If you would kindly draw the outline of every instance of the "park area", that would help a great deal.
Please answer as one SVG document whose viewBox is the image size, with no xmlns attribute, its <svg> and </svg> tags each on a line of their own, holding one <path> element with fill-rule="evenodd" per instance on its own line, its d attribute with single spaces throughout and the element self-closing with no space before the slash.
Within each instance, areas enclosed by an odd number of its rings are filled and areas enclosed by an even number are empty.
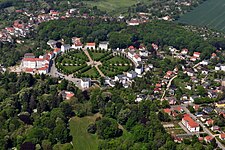
<svg viewBox="0 0 225 150">
<path fill-rule="evenodd" d="M 82 50 L 72 50 L 56 58 L 56 65 L 57 67 L 60 72 L 67 75 L 72 74 L 76 77 L 78 78 L 87 77 L 91 78 L 96 79 L 100 77 L 100 75 L 96 68 L 90 63 L 88 58 Z M 116 75 L 121 74 L 130 70 L 134 67 L 131 61 L 124 56 L 119 54 L 120 53 L 113 53 L 112 51 L 104 50 L 88 50 L 88 52 L 90 56 L 95 62 L 99 62 L 99 68 L 105 76 L 107 76 L 112 77 Z"/>
<path fill-rule="evenodd" d="M 98 149 L 98 145 L 99 141 L 97 137 L 98 136 L 94 134 L 90 134 L 87 132 L 87 128 L 89 124 L 95 122 L 95 119 L 101 115 L 97 114 L 93 116 L 87 116 L 82 118 L 76 117 L 72 118 L 70 121 L 70 128 L 71 134 L 73 138 L 73 149 L 76 150 L 96 150 Z"/>
<path fill-rule="evenodd" d="M 191 11 L 190 12 L 185 14 L 178 19 L 177 22 L 182 23 L 193 25 L 204 26 L 210 27 L 208 28 L 219 30 L 225 32 L 225 0 L 207 0 L 202 4 L 195 8 Z"/>
</svg>

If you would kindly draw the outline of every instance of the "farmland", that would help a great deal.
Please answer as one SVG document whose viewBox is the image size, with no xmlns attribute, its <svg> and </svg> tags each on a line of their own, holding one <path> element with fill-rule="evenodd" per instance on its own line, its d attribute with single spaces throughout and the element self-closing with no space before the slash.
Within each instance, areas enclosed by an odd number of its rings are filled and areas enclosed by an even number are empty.
<svg viewBox="0 0 225 150">
<path fill-rule="evenodd" d="M 178 19 L 178 22 L 188 24 L 202 26 L 206 26 L 213 29 L 220 30 L 224 32 L 225 32 L 225 1 L 223 0 L 207 0 L 207 1 L 200 5 L 196 8 L 190 12 L 180 17 L 182 18 Z"/>
</svg>

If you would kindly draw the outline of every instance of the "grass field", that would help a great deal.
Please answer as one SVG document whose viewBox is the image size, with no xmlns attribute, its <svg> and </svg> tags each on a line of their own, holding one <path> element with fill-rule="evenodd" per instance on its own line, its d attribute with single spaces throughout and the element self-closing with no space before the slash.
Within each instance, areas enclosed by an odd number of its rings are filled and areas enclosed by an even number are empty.
<svg viewBox="0 0 225 150">
<path fill-rule="evenodd" d="M 89 134 L 87 131 L 87 128 L 90 123 L 95 121 L 95 119 L 100 115 L 98 114 L 97 114 L 93 116 L 82 117 L 84 118 L 75 117 L 71 119 L 70 124 L 71 135 L 73 136 L 73 144 L 74 150 L 97 150 L 98 148 L 98 142 L 99 142 L 96 135 Z"/>
<path fill-rule="evenodd" d="M 200 5 L 196 8 L 190 12 L 180 17 L 182 18 L 178 19 L 178 22 L 188 24 L 202 26 L 206 26 L 213 29 L 220 30 L 224 32 L 225 32 L 225 0 L 207 0 L 207 1 Z"/>
<path fill-rule="evenodd" d="M 133 5 L 138 3 L 139 2 L 150 3 L 150 0 L 98 0 L 100 1 L 95 2 L 97 1 L 83 1 L 87 4 L 93 7 L 94 6 L 96 6 L 101 10 L 109 12 L 113 12 L 117 14 L 127 10 L 128 8 L 129 7 Z"/>
<path fill-rule="evenodd" d="M 82 75 L 94 76 L 98 76 L 97 71 L 95 67 L 92 67 L 92 68 L 81 74 L 84 74 Z"/>
</svg>

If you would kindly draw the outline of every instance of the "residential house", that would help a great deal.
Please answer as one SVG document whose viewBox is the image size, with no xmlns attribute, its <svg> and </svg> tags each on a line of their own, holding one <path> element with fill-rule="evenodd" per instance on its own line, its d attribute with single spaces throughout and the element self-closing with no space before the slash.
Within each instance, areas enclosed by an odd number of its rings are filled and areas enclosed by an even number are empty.
<svg viewBox="0 0 225 150">
<path fill-rule="evenodd" d="M 200 58 L 201 53 L 199 52 L 194 52 L 193 55 L 195 57 L 198 59 Z"/>
<path fill-rule="evenodd" d="M 220 131 L 220 127 L 218 126 L 212 126 L 210 129 L 214 132 L 219 132 Z"/>
<path fill-rule="evenodd" d="M 141 57 L 137 54 L 133 56 L 133 61 L 138 64 L 141 60 Z"/>
<path fill-rule="evenodd" d="M 172 111 L 171 109 L 167 108 L 162 110 L 164 111 L 164 112 L 170 115 L 171 115 Z"/>
<path fill-rule="evenodd" d="M 219 137 L 221 140 L 225 140 L 225 133 L 223 133 L 219 135 Z"/>
<path fill-rule="evenodd" d="M 148 57 L 148 51 L 144 50 L 140 50 L 139 53 L 139 55 L 144 57 Z"/>
<path fill-rule="evenodd" d="M 140 24 L 140 21 L 137 19 L 131 19 L 131 20 L 127 22 L 129 26 L 136 26 Z"/>
<path fill-rule="evenodd" d="M 207 120 L 205 124 L 208 126 L 212 126 L 214 122 L 214 120 L 210 119 L 208 120 Z"/>
<path fill-rule="evenodd" d="M 63 53 L 69 50 L 71 47 L 69 44 L 65 44 L 61 45 L 61 52 L 63 52 Z"/>
<path fill-rule="evenodd" d="M 132 71 L 127 72 L 127 77 L 131 79 L 135 78 L 136 76 L 137 78 L 137 73 L 136 72 L 132 70 Z"/>
<path fill-rule="evenodd" d="M 181 54 L 183 55 L 187 55 L 188 54 L 188 50 L 189 49 L 186 48 L 182 49 Z"/>
<path fill-rule="evenodd" d="M 188 76 L 190 77 L 194 76 L 194 71 L 192 69 L 188 68 L 186 70 Z"/>
<path fill-rule="evenodd" d="M 94 43 L 86 43 L 85 49 L 95 49 L 96 48 L 96 44 Z"/>
<path fill-rule="evenodd" d="M 53 52 L 54 52 L 55 55 L 59 55 L 57 54 L 61 53 L 61 49 L 59 48 L 55 48 Z"/>
<path fill-rule="evenodd" d="M 103 50 L 108 50 L 109 42 L 108 41 L 104 41 L 99 43 L 99 48 Z"/>
<path fill-rule="evenodd" d="M 90 88 L 91 84 L 91 79 L 89 78 L 82 78 L 81 81 L 81 85 L 82 89 L 85 89 Z"/>
<path fill-rule="evenodd" d="M 200 130 L 199 124 L 194 121 L 190 116 L 191 115 L 185 114 L 183 118 L 182 119 L 182 124 L 191 132 L 199 132 Z"/>
<path fill-rule="evenodd" d="M 135 68 L 135 72 L 139 75 L 141 75 L 143 72 L 143 67 L 141 66 L 139 66 Z"/>
<path fill-rule="evenodd" d="M 73 43 L 71 47 L 72 48 L 76 49 L 80 49 L 84 46 L 83 45 L 80 38 L 74 37 L 72 39 L 72 43 Z"/>
<path fill-rule="evenodd" d="M 208 135 L 210 136 L 206 136 L 204 139 L 204 140 L 206 143 L 210 143 L 214 138 L 215 137 Z"/>
<path fill-rule="evenodd" d="M 63 91 L 61 92 L 63 99 L 64 99 L 68 100 L 72 98 L 73 96 L 74 98 L 74 93 L 70 91 Z"/>
<path fill-rule="evenodd" d="M 209 107 L 205 107 L 204 109 L 203 107 L 203 112 L 207 114 L 209 114 L 213 112 L 213 108 Z"/>
<path fill-rule="evenodd" d="M 221 64 L 220 69 L 223 71 L 225 71 L 225 64 Z"/>
</svg>

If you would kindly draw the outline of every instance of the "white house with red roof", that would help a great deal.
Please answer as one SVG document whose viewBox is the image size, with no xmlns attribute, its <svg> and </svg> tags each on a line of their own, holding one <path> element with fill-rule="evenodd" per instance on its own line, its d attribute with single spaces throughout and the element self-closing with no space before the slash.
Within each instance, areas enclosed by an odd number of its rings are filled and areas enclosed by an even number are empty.
<svg viewBox="0 0 225 150">
<path fill-rule="evenodd" d="M 73 43 L 71 47 L 72 48 L 77 49 L 81 49 L 83 46 L 82 41 L 81 43 L 81 38 L 75 37 L 72 38 L 72 43 Z"/>
<path fill-rule="evenodd" d="M 138 62 L 142 61 L 141 60 L 141 59 L 140 55 L 136 54 L 133 56 L 134 63 L 135 61 L 138 65 Z"/>
<path fill-rule="evenodd" d="M 199 52 L 194 52 L 193 55 L 194 57 L 199 58 L 200 58 L 201 53 Z"/>
<path fill-rule="evenodd" d="M 189 49 L 186 48 L 182 49 L 181 54 L 183 55 L 187 55 L 188 54 L 188 50 Z"/>
<path fill-rule="evenodd" d="M 96 44 L 94 42 L 92 43 L 86 43 L 85 49 L 95 49 L 96 48 Z"/>
<path fill-rule="evenodd" d="M 204 139 L 206 143 L 210 143 L 214 138 L 215 137 L 209 135 L 204 138 Z"/>
<path fill-rule="evenodd" d="M 131 19 L 131 20 L 127 22 L 129 26 L 135 26 L 140 24 L 140 21 L 137 19 Z"/>
<path fill-rule="evenodd" d="M 219 137 L 221 140 L 225 140 L 225 133 L 221 133 L 219 136 Z"/>
<path fill-rule="evenodd" d="M 183 118 L 182 119 L 182 124 L 191 132 L 199 132 L 200 130 L 199 124 L 194 121 L 190 116 L 191 115 L 185 114 Z"/>
</svg>

